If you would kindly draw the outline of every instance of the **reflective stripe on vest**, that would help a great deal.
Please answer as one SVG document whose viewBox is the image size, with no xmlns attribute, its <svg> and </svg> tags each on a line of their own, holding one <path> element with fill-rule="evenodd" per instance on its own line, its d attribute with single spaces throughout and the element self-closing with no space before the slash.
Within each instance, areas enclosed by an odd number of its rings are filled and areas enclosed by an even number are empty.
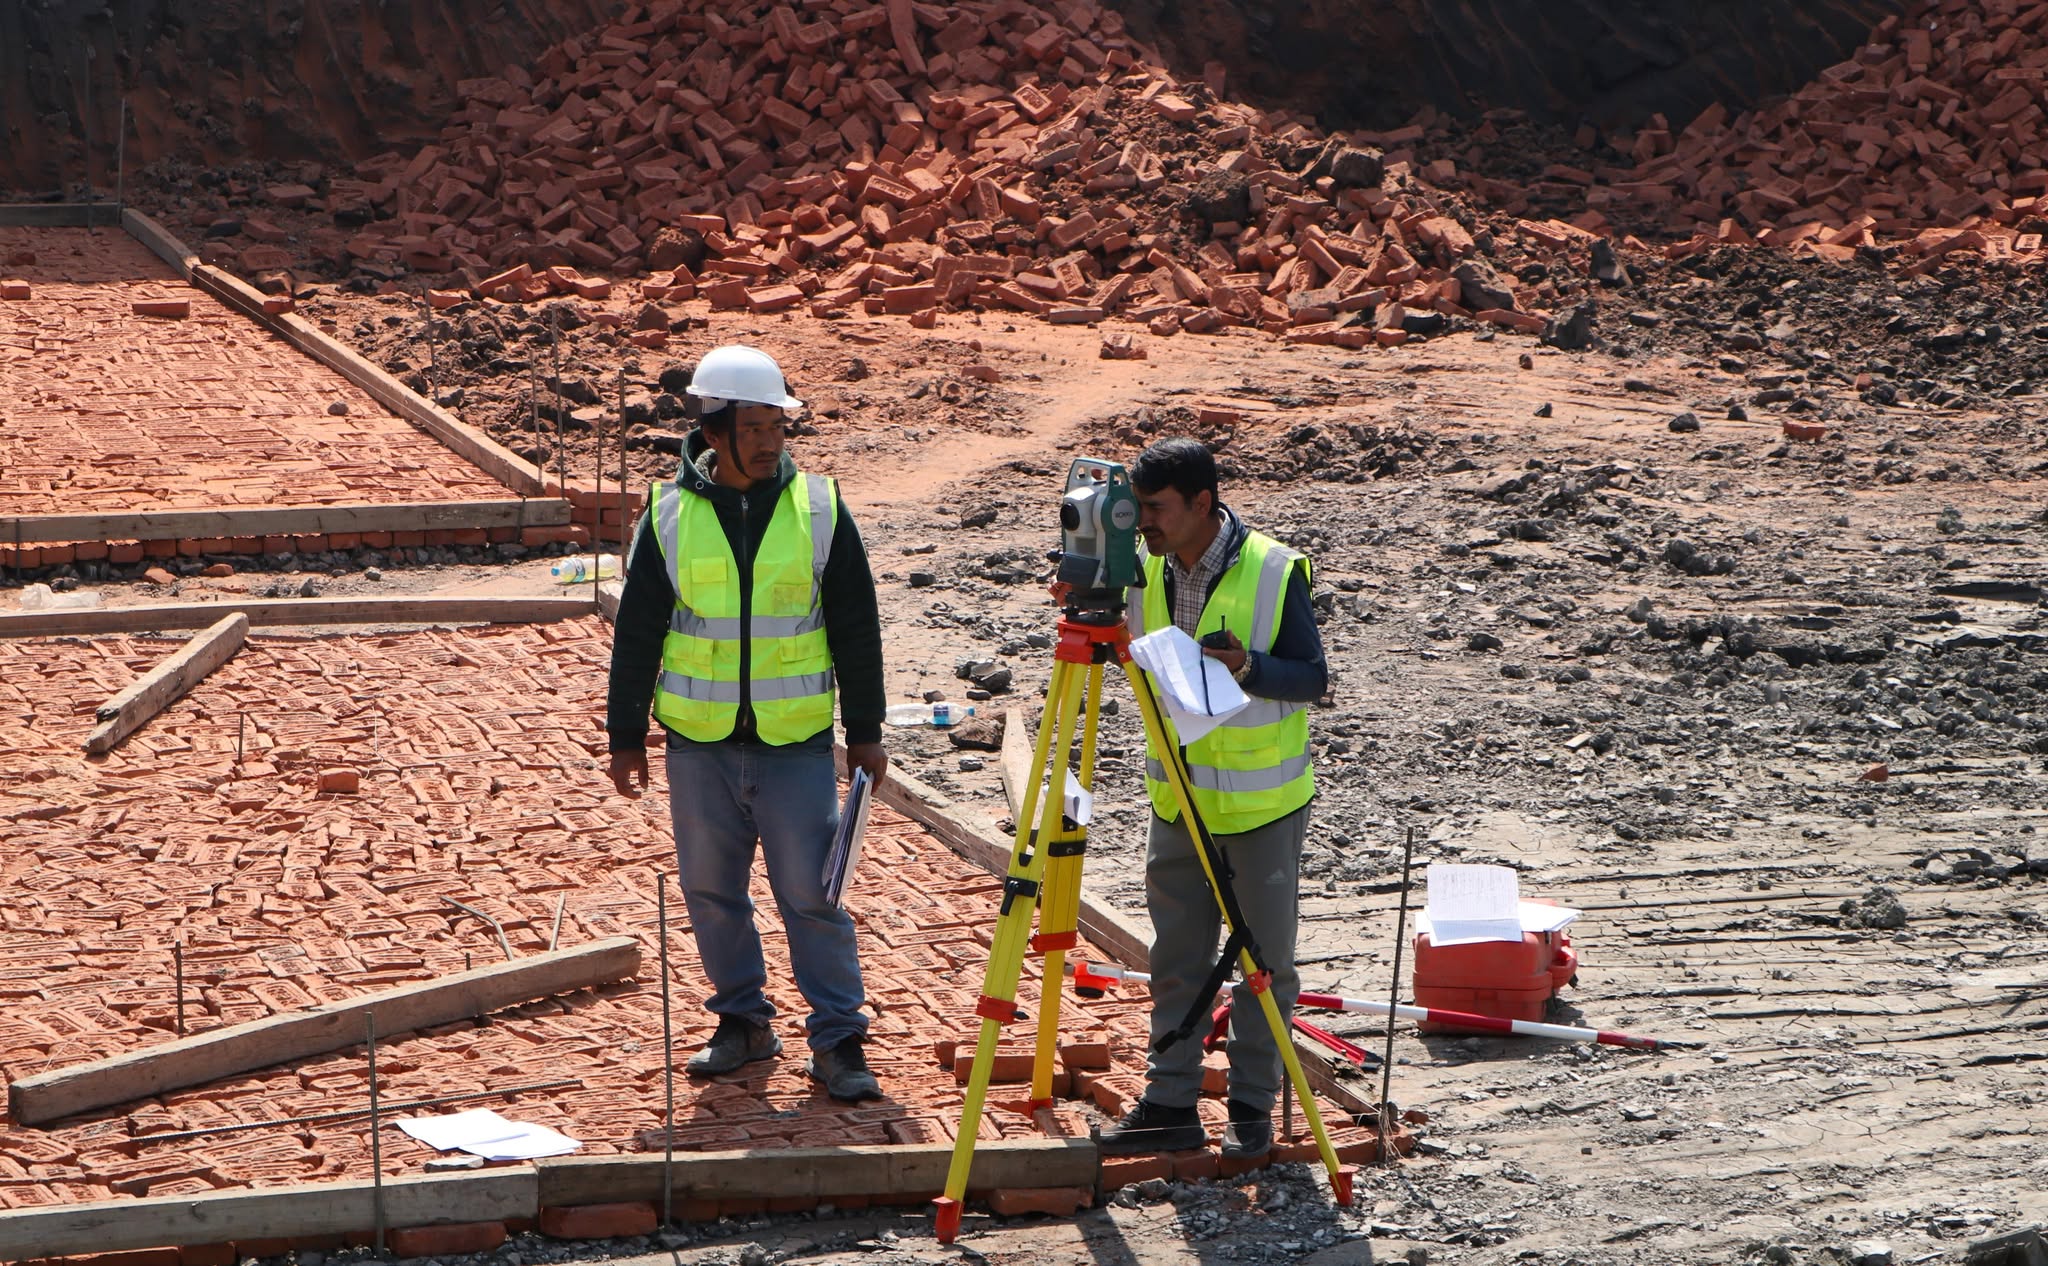
<svg viewBox="0 0 2048 1266">
<path fill-rule="evenodd" d="M 832 480 L 800 473 L 780 494 L 753 562 L 753 582 L 744 621 L 734 552 L 710 502 L 667 482 L 653 486 L 648 509 L 676 599 L 663 649 L 663 667 L 653 707 L 659 721 L 694 741 L 717 741 L 733 733 L 743 692 L 753 711 L 757 734 L 766 744 L 785 745 L 806 739 L 831 726 L 835 682 L 820 602 L 823 575 L 836 525 L 837 504 Z"/>
<path fill-rule="evenodd" d="M 1276 820 L 1306 804 L 1315 794 L 1304 704 L 1253 697 L 1249 704 L 1185 750 L 1196 807 L 1212 833 L 1237 834 Z M 1198 625 L 1199 635 L 1226 627 L 1237 632 L 1246 648 L 1268 654 L 1277 636 L 1287 586 L 1295 565 L 1308 569 L 1308 559 L 1262 534 L 1249 533 L 1234 564 L 1226 571 L 1207 600 Z M 1130 605 L 1129 620 L 1134 636 L 1173 624 L 1165 592 L 1164 559 L 1145 559 L 1146 586 Z M 1148 733 L 1147 790 L 1155 810 L 1169 822 L 1180 816 L 1162 754 Z M 1167 742 L 1179 744 L 1171 721 L 1166 718 Z"/>
</svg>

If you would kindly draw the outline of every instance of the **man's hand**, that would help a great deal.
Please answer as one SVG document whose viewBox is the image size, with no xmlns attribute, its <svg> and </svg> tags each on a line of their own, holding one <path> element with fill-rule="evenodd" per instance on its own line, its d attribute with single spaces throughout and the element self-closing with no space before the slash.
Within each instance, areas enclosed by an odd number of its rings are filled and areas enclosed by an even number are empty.
<svg viewBox="0 0 2048 1266">
<path fill-rule="evenodd" d="M 849 770 L 858 768 L 866 771 L 874 787 L 878 790 L 888 766 L 888 756 L 882 744 L 878 742 L 849 744 L 847 748 L 847 763 Z"/>
<path fill-rule="evenodd" d="M 644 749 L 632 750 L 617 750 L 610 753 L 607 773 L 619 793 L 631 798 L 637 798 L 649 786 L 649 767 L 647 755 Z M 639 790 L 635 789 L 633 784 L 637 780 Z"/>
<path fill-rule="evenodd" d="M 1224 629 L 1219 635 L 1227 641 L 1227 648 L 1211 647 L 1204 643 L 1203 654 L 1207 657 L 1218 659 L 1233 675 L 1243 666 L 1248 654 L 1237 636 Z M 1215 637 L 1219 634 L 1211 633 L 1208 637 Z"/>
</svg>

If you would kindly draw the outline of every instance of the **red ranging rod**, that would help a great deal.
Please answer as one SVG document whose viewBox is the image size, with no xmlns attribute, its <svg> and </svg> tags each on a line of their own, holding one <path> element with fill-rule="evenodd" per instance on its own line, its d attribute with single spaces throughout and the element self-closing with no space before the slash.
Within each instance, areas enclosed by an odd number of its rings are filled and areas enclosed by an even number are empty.
<svg viewBox="0 0 2048 1266">
<path fill-rule="evenodd" d="M 1702 1043 L 1641 1037 L 1587 1028 L 1487 1016 L 1479 1014 L 1347 998 L 1331 994 L 1303 992 L 1297 996 L 1297 1005 L 1316 1009 L 1378 1015 L 1392 1014 L 1401 1019 L 1430 1022 L 1483 1031 L 1593 1043 L 1636 1049 L 1655 1050 L 1699 1047 Z M 1098 995 L 1119 980 L 1149 984 L 1151 975 L 1107 963 L 1083 962 L 1071 964 L 1076 991 L 1084 996 Z"/>
</svg>

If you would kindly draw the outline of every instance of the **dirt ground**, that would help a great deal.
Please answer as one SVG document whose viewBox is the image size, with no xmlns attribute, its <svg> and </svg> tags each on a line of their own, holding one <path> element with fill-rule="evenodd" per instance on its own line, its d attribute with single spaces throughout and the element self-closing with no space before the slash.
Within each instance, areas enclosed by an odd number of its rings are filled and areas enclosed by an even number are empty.
<svg viewBox="0 0 2048 1266">
<path fill-rule="evenodd" d="M 1413 902 L 1432 860 L 1514 865 L 1524 893 L 1578 907 L 1579 983 L 1560 999 L 1565 1020 L 1703 1044 L 1655 1055 L 1552 1042 L 1395 1034 L 1393 1098 L 1430 1116 L 1418 1157 L 1361 1175 L 1356 1208 L 1333 1209 L 1316 1173 L 1295 1166 L 1239 1182 L 1129 1191 L 1068 1224 L 972 1216 L 955 1247 L 936 1246 L 922 1213 L 775 1219 L 684 1234 L 649 1262 L 1346 1262 L 1595 1263 L 1880 1261 L 1959 1261 L 1966 1243 L 2048 1217 L 2040 1061 L 2048 1058 L 2047 658 L 2048 429 L 2034 396 L 2048 324 L 2028 291 L 1991 274 L 1928 289 L 1871 268 L 1744 262 L 1654 273 L 1602 306 L 1597 349 L 1567 353 L 1522 336 L 1454 333 L 1387 352 L 1285 347 L 1262 335 L 1150 339 L 1147 361 L 1099 360 L 1095 332 L 951 315 L 924 333 L 895 322 L 718 318 L 628 365 L 629 395 L 652 412 L 635 435 L 681 434 L 688 421 L 660 416 L 659 374 L 728 339 L 773 349 L 812 408 L 791 444 L 801 465 L 838 476 L 870 550 L 882 598 L 894 702 L 936 691 L 965 702 L 962 660 L 997 660 L 1015 684 L 975 708 L 1037 719 L 1055 613 L 1043 595 L 1064 469 L 1079 454 L 1127 460 L 1152 438 L 1193 433 L 1218 449 L 1227 499 L 1253 524 L 1309 552 L 1334 686 L 1311 720 L 1320 786 L 1302 882 L 1304 983 L 1355 997 L 1388 995 L 1406 840 L 1413 834 Z M 1106 720 L 1089 890 L 1142 918 L 1140 738 L 1129 706 Z M 341 559 L 314 579 L 330 594 L 392 589 L 551 592 L 544 558 L 502 561 Z M 1007 814 L 995 763 L 926 728 L 887 735 L 897 765 L 1002 824 Z M 457 377 L 477 421 L 514 440 L 537 340 Z M 390 365 L 401 355 L 403 307 L 326 290 L 309 305 Z M 615 385 L 620 349 L 572 336 L 564 372 Z M 181 579 L 180 596 L 304 583 L 289 574 Z M 597 1260 L 606 1250 L 520 1241 L 495 1260 Z M 630 450 L 636 478 L 657 477 L 675 458 L 649 441 Z M 1379 1049 L 1380 1028 L 1346 1016 L 1327 1026 Z M 572 461 L 595 462 L 596 424 L 580 440 L 564 425 Z M 1825 423 L 1825 439 L 1788 440 L 1785 420 Z M 109 584 L 110 603 L 164 595 Z"/>
</svg>

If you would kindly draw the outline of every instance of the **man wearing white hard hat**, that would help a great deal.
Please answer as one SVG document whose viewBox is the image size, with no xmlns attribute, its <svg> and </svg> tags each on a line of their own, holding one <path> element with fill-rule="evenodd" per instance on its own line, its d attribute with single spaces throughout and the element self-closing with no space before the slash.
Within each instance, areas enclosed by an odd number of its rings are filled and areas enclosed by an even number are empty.
<svg viewBox="0 0 2048 1266">
<path fill-rule="evenodd" d="M 809 1073 L 835 1098 L 854 1102 L 882 1095 L 863 1053 L 868 1021 L 852 920 L 827 894 L 822 875 L 839 814 L 832 750 L 835 692 L 851 764 L 880 782 L 888 762 L 880 740 L 884 694 L 878 605 L 864 546 L 832 480 L 799 472 L 785 450 L 787 411 L 800 409 L 774 359 L 756 348 L 727 344 L 703 356 L 687 389 L 699 403 L 699 430 L 690 437 L 676 480 L 654 484 L 629 562 L 616 625 L 608 698 L 609 775 L 621 794 L 636 797 L 648 782 L 648 711 L 666 732 L 666 764 L 680 878 L 718 1022 L 715 1034 L 685 1067 L 694 1076 L 715 1076 L 780 1053 L 767 969 L 748 891 L 757 841 L 785 928 L 794 982 L 808 1005 Z"/>
</svg>

